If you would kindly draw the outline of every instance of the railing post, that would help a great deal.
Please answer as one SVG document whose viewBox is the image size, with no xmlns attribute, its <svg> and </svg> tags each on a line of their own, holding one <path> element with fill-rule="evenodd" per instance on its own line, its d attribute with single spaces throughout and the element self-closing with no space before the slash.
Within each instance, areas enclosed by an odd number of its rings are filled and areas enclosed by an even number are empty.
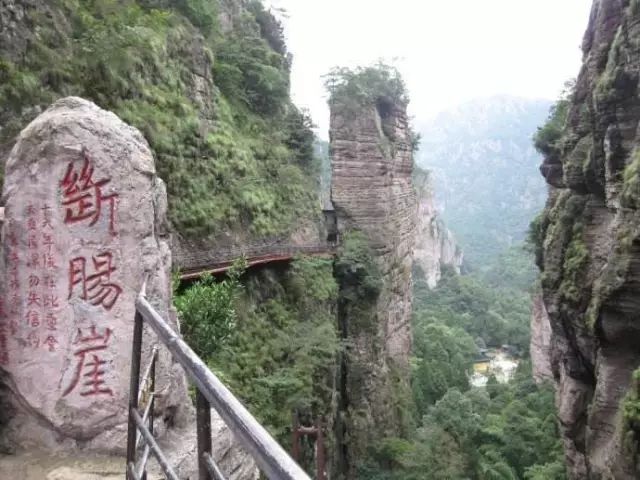
<svg viewBox="0 0 640 480">
<path fill-rule="evenodd" d="M 152 435 L 154 432 L 154 412 L 155 402 L 156 374 L 156 365 L 158 354 L 153 355 L 150 373 L 150 383 L 149 388 L 150 396 L 150 400 L 149 400 L 151 404 L 149 410 L 149 430 Z"/>
<path fill-rule="evenodd" d="M 322 427 L 322 422 L 319 416 L 316 423 L 316 480 L 326 480 L 326 465 L 325 452 L 324 437 Z"/>
<path fill-rule="evenodd" d="M 297 462 L 299 462 L 300 452 L 300 439 L 299 424 L 297 412 L 294 411 L 292 415 L 292 446 L 291 455 L 293 459 Z"/>
<path fill-rule="evenodd" d="M 129 399 L 128 431 L 127 442 L 127 466 L 132 462 L 135 466 L 136 452 L 137 426 L 133 418 L 132 412 L 138 408 L 138 399 L 140 376 L 141 350 L 142 346 L 143 320 L 143 316 L 136 310 L 135 314 L 131 362 L 131 369 Z M 134 480 L 129 474 L 129 469 L 127 469 L 127 480 Z"/>
<path fill-rule="evenodd" d="M 154 433 L 154 415 L 155 393 L 155 380 L 156 362 L 158 357 L 157 350 L 152 356 L 149 375 L 149 397 L 148 424 L 148 428 L 151 435 L 155 434 Z M 147 480 L 147 474 L 146 467 L 142 475 L 141 480 Z"/>
<path fill-rule="evenodd" d="M 205 457 L 205 453 L 212 454 L 211 419 L 211 405 L 197 387 L 196 389 L 196 405 L 197 427 L 198 464 L 199 476 L 199 480 L 213 480 L 206 463 Z"/>
</svg>

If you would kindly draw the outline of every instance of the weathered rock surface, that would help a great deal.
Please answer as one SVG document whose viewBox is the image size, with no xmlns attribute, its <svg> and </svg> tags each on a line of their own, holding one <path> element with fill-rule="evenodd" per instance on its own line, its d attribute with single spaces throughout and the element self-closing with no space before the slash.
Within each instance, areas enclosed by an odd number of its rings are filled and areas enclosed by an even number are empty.
<svg viewBox="0 0 640 480">
<path fill-rule="evenodd" d="M 538 383 L 553 380 L 550 352 L 551 348 L 551 327 L 548 315 L 541 294 L 536 294 L 533 299 L 531 319 L 531 328 L 530 353 L 534 380 Z"/>
<path fill-rule="evenodd" d="M 406 384 L 409 368 L 408 362 L 412 339 L 410 322 L 412 294 L 412 267 L 417 209 L 416 195 L 412 183 L 413 160 L 406 106 L 402 104 L 368 105 L 358 106 L 332 102 L 330 130 L 332 158 L 332 201 L 337 214 L 339 231 L 344 233 L 352 229 L 363 232 L 373 250 L 384 281 L 372 322 L 375 332 L 350 330 L 349 341 L 354 343 L 347 365 L 345 393 L 349 396 L 348 454 L 350 469 L 365 456 L 365 449 L 372 439 L 397 434 L 400 428 L 399 412 L 395 401 L 397 390 Z"/>
<path fill-rule="evenodd" d="M 418 221 L 416 231 L 416 242 L 414 250 L 414 263 L 420 267 L 425 276 L 428 287 L 434 289 L 441 277 L 443 265 L 450 267 L 459 275 L 463 261 L 463 253 L 457 244 L 453 234 L 448 230 L 439 216 L 434 200 L 433 187 L 429 172 L 422 172 L 413 175 L 418 198 Z"/>
<path fill-rule="evenodd" d="M 640 229 L 640 135 L 640 103 L 638 85 L 640 65 L 640 4 L 634 0 L 596 0 L 583 44 L 584 63 L 577 81 L 562 139 L 545 158 L 541 171 L 552 187 L 541 225 L 542 237 L 538 262 L 542 269 L 543 298 L 552 328 L 550 359 L 556 386 L 560 422 L 570 474 L 574 479 L 638 479 L 639 432 L 632 408 L 625 408 L 632 374 L 640 365 Z"/>
<path fill-rule="evenodd" d="M 7 161 L 3 197 L 5 220 L 3 227 L 3 333 L 0 344 L 0 360 L 8 375 L 7 382 L 23 413 L 14 423 L 11 434 L 18 445 L 41 442 L 48 447 L 59 445 L 63 439 L 103 451 L 122 450 L 126 426 L 134 300 L 146 279 L 148 296 L 160 313 L 168 319 L 170 302 L 170 256 L 166 218 L 166 195 L 161 181 L 156 177 L 153 157 L 142 135 L 113 115 L 82 99 L 71 97 L 59 101 L 23 130 Z M 176 410 L 185 396 L 185 386 L 171 372 L 170 361 L 163 361 L 158 377 L 160 387 L 171 393 L 159 400 L 159 411 Z M 50 433 L 36 436 L 38 428 Z"/>
<path fill-rule="evenodd" d="M 258 480 L 259 472 L 251 456 L 238 446 L 232 432 L 216 412 L 212 409 L 211 414 L 212 450 L 212 455 L 228 480 Z M 169 460 L 179 477 L 185 479 L 194 479 L 198 477 L 197 453 L 197 441 L 195 424 L 192 422 L 187 428 L 169 431 L 167 435 L 162 439 L 161 444 L 168 452 Z"/>
<path fill-rule="evenodd" d="M 0 478 L 5 479 L 36 480 L 120 480 L 124 478 L 124 471 L 125 459 L 121 457 L 105 456 L 90 454 L 85 454 L 81 456 L 64 454 L 57 456 L 39 451 L 29 451 L 16 455 L 4 456 L 0 455 Z M 164 477 L 154 474 L 149 474 L 148 480 L 159 480 Z"/>
</svg>

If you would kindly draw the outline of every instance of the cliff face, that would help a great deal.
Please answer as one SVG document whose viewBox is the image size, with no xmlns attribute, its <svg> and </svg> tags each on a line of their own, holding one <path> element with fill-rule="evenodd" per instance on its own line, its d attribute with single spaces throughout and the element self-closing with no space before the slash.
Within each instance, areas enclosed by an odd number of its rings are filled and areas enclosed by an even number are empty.
<svg viewBox="0 0 640 480">
<path fill-rule="evenodd" d="M 545 146 L 546 154 L 541 170 L 551 187 L 546 209 L 537 226 L 539 247 L 538 262 L 542 269 L 543 297 L 552 329 L 550 354 L 552 371 L 557 385 L 557 403 L 569 470 L 573 478 L 606 478 L 625 479 L 638 478 L 638 435 L 637 392 L 631 390 L 632 374 L 640 364 L 640 299 L 640 100 L 638 96 L 638 73 L 640 69 L 640 3 L 636 0 L 596 0 L 583 44 L 584 62 L 569 104 L 566 123 L 559 139 Z"/>
<path fill-rule="evenodd" d="M 418 209 L 416 233 L 416 242 L 414 250 L 414 263 L 423 270 L 428 287 L 434 289 L 441 277 L 441 270 L 443 266 L 451 267 L 459 275 L 463 260 L 463 253 L 457 244 L 453 234 L 448 230 L 439 216 L 435 206 L 432 181 L 429 172 L 420 171 L 414 175 L 414 182 L 418 198 Z"/>
<path fill-rule="evenodd" d="M 371 249 L 382 283 L 376 302 L 369 315 L 369 328 L 361 328 L 350 315 L 339 312 L 343 335 L 353 347 L 349 349 L 343 367 L 343 406 L 347 411 L 348 452 L 346 458 L 348 478 L 353 478 L 354 463 L 366 457 L 366 446 L 376 439 L 399 434 L 402 412 L 396 401 L 398 391 L 407 386 L 411 340 L 410 318 L 411 314 L 411 275 L 417 207 L 416 198 L 411 179 L 413 164 L 411 142 L 405 104 L 375 101 L 358 105 L 335 101 L 331 104 L 332 199 L 337 214 L 340 233 L 359 229 Z"/>
<path fill-rule="evenodd" d="M 530 347 L 530 352 L 533 376 L 536 383 L 541 383 L 553 380 L 553 376 L 550 359 L 551 337 L 551 327 L 548 314 L 541 294 L 536 294 L 533 299 L 530 329 L 531 330 Z"/>
<path fill-rule="evenodd" d="M 411 265 L 415 236 L 416 214 L 416 197 L 411 178 L 413 163 L 406 109 L 403 105 L 390 105 L 382 115 L 376 106 L 363 107 L 357 112 L 336 103 L 331 107 L 332 199 L 338 218 L 340 232 L 355 229 L 363 231 L 375 253 L 387 286 L 379 301 L 380 328 L 385 340 L 385 353 L 400 364 L 407 364 L 411 343 L 410 324 L 411 302 Z"/>
</svg>

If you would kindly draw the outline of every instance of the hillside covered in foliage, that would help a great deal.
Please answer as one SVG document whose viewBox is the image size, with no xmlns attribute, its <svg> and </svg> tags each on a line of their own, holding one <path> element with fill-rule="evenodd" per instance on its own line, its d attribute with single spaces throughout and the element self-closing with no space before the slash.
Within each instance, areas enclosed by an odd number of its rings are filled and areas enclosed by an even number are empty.
<svg viewBox="0 0 640 480">
<path fill-rule="evenodd" d="M 72 95 L 84 97 L 111 111 L 142 131 L 155 153 L 159 174 L 167 183 L 172 225 L 186 237 L 246 231 L 251 235 L 272 236 L 290 233 L 295 219 L 312 217 L 317 202 L 313 140 L 309 119 L 291 103 L 289 95 L 290 56 L 284 43 L 281 24 L 257 0 L 239 1 L 221 0 L 53 0 L 15 3 L 0 14 L 4 35 L 0 42 L 0 152 L 9 148 L 19 130 L 57 98 Z"/>
</svg>

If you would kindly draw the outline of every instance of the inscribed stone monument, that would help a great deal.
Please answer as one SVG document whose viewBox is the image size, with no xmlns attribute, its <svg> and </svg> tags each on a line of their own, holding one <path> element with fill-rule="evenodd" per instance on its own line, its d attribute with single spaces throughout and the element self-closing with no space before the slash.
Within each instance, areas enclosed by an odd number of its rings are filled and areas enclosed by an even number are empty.
<svg viewBox="0 0 640 480">
<path fill-rule="evenodd" d="M 32 122 L 19 136 L 6 164 L 3 197 L 5 216 L 2 232 L 2 271 L 3 293 L 0 306 L 0 365 L 8 374 L 8 383 L 21 413 L 12 431 L 17 443 L 42 443 L 46 446 L 61 442 L 82 442 L 102 451 L 124 449 L 135 299 L 146 280 L 148 298 L 165 318 L 169 318 L 170 292 L 170 255 L 166 222 L 166 196 L 162 182 L 157 178 L 152 153 L 140 132 L 88 101 L 72 97 L 60 100 Z M 170 393 L 161 396 L 157 409 L 174 410 L 185 389 L 178 375 L 171 373 L 171 361 L 164 352 L 158 377 L 158 389 Z M 147 331 L 145 358 L 155 338 Z"/>
</svg>

